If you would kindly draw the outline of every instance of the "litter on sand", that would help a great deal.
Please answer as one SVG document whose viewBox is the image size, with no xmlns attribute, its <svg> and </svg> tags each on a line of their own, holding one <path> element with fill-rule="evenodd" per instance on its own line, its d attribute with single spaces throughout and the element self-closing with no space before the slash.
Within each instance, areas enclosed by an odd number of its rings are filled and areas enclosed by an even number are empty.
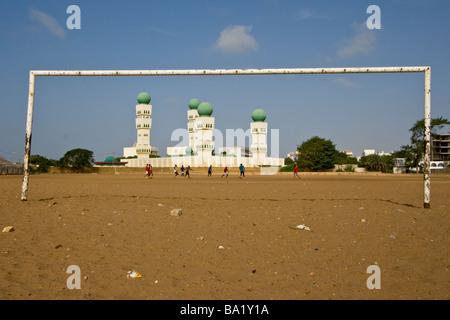
<svg viewBox="0 0 450 320">
<path fill-rule="evenodd" d="M 173 209 L 172 211 L 171 209 L 170 215 L 173 216 L 181 216 L 182 214 L 182 209 Z"/>
<path fill-rule="evenodd" d="M 133 271 L 129 271 L 127 275 L 127 278 L 140 278 L 142 277 L 141 274 L 140 274 L 135 270 L 131 270 Z"/>
<path fill-rule="evenodd" d="M 295 227 L 291 227 L 289 228 L 301 230 L 311 231 L 312 230 L 308 227 L 304 225 L 299 225 Z"/>
<path fill-rule="evenodd" d="M 11 232 L 15 230 L 13 226 L 9 226 L 4 228 L 3 228 L 2 232 L 6 232 L 4 233 L 8 232 Z"/>
</svg>

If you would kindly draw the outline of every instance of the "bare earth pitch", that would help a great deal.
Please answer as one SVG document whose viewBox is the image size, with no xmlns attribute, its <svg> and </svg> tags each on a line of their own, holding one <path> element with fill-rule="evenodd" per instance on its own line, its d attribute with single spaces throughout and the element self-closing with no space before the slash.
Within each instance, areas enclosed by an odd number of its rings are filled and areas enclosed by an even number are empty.
<svg viewBox="0 0 450 320">
<path fill-rule="evenodd" d="M 248 175 L 242 180 L 233 171 L 228 178 L 221 178 L 221 173 L 215 173 L 209 180 L 206 173 L 191 172 L 192 180 L 161 173 L 148 180 L 137 174 L 100 175 L 96 174 L 47 174 L 30 176 L 29 201 L 20 201 L 21 176 L 0 176 L 0 227 L 14 226 L 14 231 L 0 233 L 0 299 L 277 299 L 448 299 L 450 291 L 449 239 L 450 211 L 450 177 L 443 175 L 432 175 L 431 182 L 433 192 L 431 209 L 423 209 L 423 175 L 353 174 L 300 174 L 302 179 L 294 179 L 291 174 L 271 176 Z M 367 267 L 377 264 L 381 271 L 381 289 L 369 290 L 366 285 Z M 78 265 L 81 271 L 81 290 L 69 290 L 65 282 L 70 275 L 65 272 L 70 265 Z M 136 270 L 142 277 L 133 279 L 126 277 L 129 270 Z M 181 216 L 170 216 L 171 209 L 182 209 Z M 299 224 L 307 226 L 311 231 L 294 228 Z"/>
</svg>

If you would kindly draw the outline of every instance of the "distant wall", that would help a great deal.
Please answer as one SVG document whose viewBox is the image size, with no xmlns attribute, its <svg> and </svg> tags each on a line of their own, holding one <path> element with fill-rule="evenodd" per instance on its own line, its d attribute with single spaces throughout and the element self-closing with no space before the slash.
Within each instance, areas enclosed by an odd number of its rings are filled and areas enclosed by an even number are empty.
<svg viewBox="0 0 450 320">
<path fill-rule="evenodd" d="M 450 167 L 447 167 L 443 169 L 435 169 L 431 168 L 431 174 L 435 175 L 436 174 L 441 174 L 446 175 L 450 174 Z"/>
<path fill-rule="evenodd" d="M 0 174 L 3 175 L 19 175 L 23 174 L 23 166 L 21 166 L 12 164 L 10 165 L 0 165 Z"/>
</svg>

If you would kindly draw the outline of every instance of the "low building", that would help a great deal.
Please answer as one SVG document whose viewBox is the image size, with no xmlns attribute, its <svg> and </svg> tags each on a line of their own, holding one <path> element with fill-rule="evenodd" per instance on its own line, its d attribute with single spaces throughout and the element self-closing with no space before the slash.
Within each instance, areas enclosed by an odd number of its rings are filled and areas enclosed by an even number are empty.
<svg viewBox="0 0 450 320">
<path fill-rule="evenodd" d="M 353 158 L 353 152 L 349 150 L 344 150 L 346 151 L 341 151 L 348 157 Z"/>
<path fill-rule="evenodd" d="M 373 154 L 377 153 L 375 151 L 375 149 L 364 149 L 362 155 L 363 157 Z"/>
<path fill-rule="evenodd" d="M 23 165 L 19 164 L 16 164 L 12 163 L 5 159 L 0 157 L 0 174 L 5 175 L 16 174 L 18 175 L 23 174 Z"/>
<path fill-rule="evenodd" d="M 104 161 L 98 162 L 94 162 L 94 166 L 124 166 L 128 163 L 125 161 L 116 161 L 116 159 L 112 156 L 108 156 Z"/>
<path fill-rule="evenodd" d="M 394 163 L 393 168 L 393 173 L 397 174 L 406 173 L 406 159 L 404 158 L 396 158 L 394 159 L 393 160 Z"/>
</svg>

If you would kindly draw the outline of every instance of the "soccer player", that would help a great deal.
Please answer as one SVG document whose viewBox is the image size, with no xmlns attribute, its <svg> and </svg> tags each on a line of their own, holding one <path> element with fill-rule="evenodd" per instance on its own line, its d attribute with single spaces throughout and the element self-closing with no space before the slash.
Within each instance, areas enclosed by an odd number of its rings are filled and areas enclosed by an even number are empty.
<svg viewBox="0 0 450 320">
<path fill-rule="evenodd" d="M 150 168 L 148 163 L 146 166 L 146 172 L 145 177 L 146 179 L 149 178 L 150 174 L 149 172 Z"/>
<path fill-rule="evenodd" d="M 245 169 L 243 165 L 241 163 L 239 167 L 240 173 L 240 178 L 243 177 L 245 178 Z"/>
<path fill-rule="evenodd" d="M 212 165 L 210 165 L 208 169 L 208 177 L 211 177 L 212 171 Z"/>
<path fill-rule="evenodd" d="M 190 166 L 188 164 L 188 167 L 186 169 L 186 178 L 187 176 L 190 180 L 190 170 L 192 170 Z"/>
<path fill-rule="evenodd" d="M 300 176 L 298 174 L 298 167 L 299 166 L 295 165 L 294 170 L 294 180 L 296 177 L 300 179 Z"/>
<path fill-rule="evenodd" d="M 222 176 L 221 177 L 225 176 L 228 177 L 228 174 L 229 172 L 227 167 L 225 167 L 224 170 L 224 172 Z"/>
</svg>

